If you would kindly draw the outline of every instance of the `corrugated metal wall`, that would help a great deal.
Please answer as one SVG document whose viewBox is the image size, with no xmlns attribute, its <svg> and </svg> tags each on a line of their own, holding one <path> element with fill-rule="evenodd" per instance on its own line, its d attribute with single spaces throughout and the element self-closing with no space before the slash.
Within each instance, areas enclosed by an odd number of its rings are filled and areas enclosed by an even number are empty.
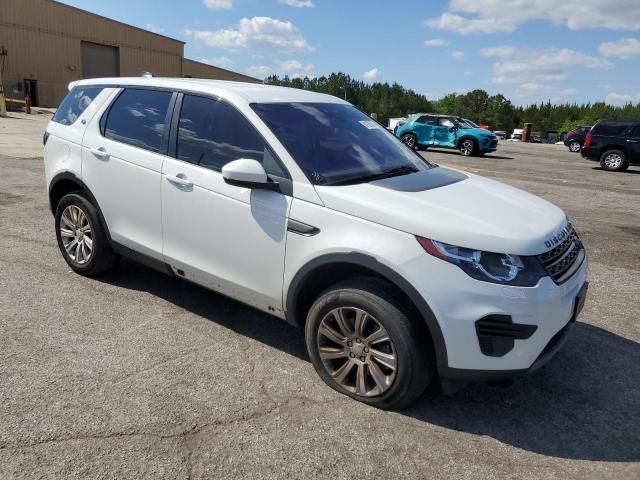
<svg viewBox="0 0 640 480">
<path fill-rule="evenodd" d="M 226 80 L 254 83 L 261 83 L 261 81 L 255 78 L 206 64 L 188 59 L 184 59 L 183 68 L 183 75 L 188 77 L 209 79 Z"/>
<path fill-rule="evenodd" d="M 4 45 L 8 52 L 5 62 L 3 81 L 7 95 L 11 97 L 24 97 L 24 91 L 16 90 L 17 85 L 22 87 L 24 79 L 37 79 L 38 99 L 40 106 L 56 106 L 66 93 L 68 82 L 82 78 L 81 40 L 119 47 L 120 76 L 138 76 L 143 71 L 150 71 L 156 76 L 181 76 L 184 44 L 179 41 L 130 26 L 49 0 L 0 0 L 0 45 Z"/>
</svg>

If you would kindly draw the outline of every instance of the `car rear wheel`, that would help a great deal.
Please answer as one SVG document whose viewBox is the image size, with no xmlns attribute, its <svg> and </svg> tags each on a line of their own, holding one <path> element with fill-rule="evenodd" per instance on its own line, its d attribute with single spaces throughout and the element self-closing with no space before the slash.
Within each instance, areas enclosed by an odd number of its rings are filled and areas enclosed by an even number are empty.
<svg viewBox="0 0 640 480">
<path fill-rule="evenodd" d="M 623 171 L 627 169 L 629 165 L 627 160 L 626 155 L 623 151 L 617 150 L 609 150 L 604 153 L 601 157 L 600 162 L 601 166 L 604 170 L 611 171 Z"/>
<path fill-rule="evenodd" d="M 419 323 L 403 312 L 388 285 L 375 279 L 357 278 L 333 286 L 320 295 L 309 310 L 306 325 L 306 341 L 309 354 L 317 373 L 332 388 L 357 400 L 379 408 L 388 409 L 401 409 L 413 403 L 424 391 L 434 377 L 435 363 L 430 340 Z"/>
<path fill-rule="evenodd" d="M 402 135 L 401 139 L 408 147 L 412 149 L 416 148 L 417 144 L 417 140 L 415 135 L 411 133 L 406 133 Z"/>
<path fill-rule="evenodd" d="M 461 142 L 460 147 L 460 153 L 464 156 L 469 156 L 473 155 L 476 149 L 476 142 L 470 139 L 465 139 Z"/>
<path fill-rule="evenodd" d="M 580 142 L 576 141 L 573 141 L 568 144 L 568 147 L 570 151 L 575 153 L 580 152 L 581 148 L 582 148 Z"/>
<path fill-rule="evenodd" d="M 57 205 L 55 216 L 55 226 L 57 241 L 61 252 L 65 260 L 74 272 L 87 276 L 93 276 L 110 269 L 117 263 L 119 257 L 113 252 L 108 242 L 106 233 L 94 205 L 80 192 L 73 192 L 64 196 Z"/>
</svg>

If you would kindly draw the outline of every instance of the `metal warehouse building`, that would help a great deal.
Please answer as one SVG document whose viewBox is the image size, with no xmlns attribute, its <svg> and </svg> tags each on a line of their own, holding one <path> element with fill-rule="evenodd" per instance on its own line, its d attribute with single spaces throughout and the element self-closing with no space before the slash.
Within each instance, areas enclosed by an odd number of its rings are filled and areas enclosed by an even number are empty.
<svg viewBox="0 0 640 480">
<path fill-rule="evenodd" d="M 22 99 L 29 96 L 34 106 L 57 106 L 66 93 L 68 83 L 78 79 L 111 76 L 138 76 L 144 71 L 150 71 L 154 76 L 207 78 L 261 83 L 258 79 L 184 58 L 184 42 L 135 27 L 50 0 L 0 0 L 0 48 L 6 55 L 0 57 L 1 77 L 6 97 Z"/>
</svg>

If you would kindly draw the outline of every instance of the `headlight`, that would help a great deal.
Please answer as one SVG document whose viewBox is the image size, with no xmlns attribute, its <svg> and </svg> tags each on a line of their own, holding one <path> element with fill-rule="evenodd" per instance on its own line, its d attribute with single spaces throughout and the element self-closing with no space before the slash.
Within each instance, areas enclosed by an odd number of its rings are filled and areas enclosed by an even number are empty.
<svg viewBox="0 0 640 480">
<path fill-rule="evenodd" d="M 415 237 L 427 253 L 458 266 L 470 276 L 478 280 L 496 283 L 518 286 L 535 286 L 541 278 L 547 275 L 537 258 L 532 256 L 521 256 L 480 251 L 452 245 L 420 237 Z"/>
</svg>

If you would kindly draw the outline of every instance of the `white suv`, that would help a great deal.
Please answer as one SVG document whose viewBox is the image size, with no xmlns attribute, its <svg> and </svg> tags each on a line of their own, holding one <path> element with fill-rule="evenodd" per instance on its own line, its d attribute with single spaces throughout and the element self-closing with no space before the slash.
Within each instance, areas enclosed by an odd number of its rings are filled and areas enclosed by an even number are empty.
<svg viewBox="0 0 640 480">
<path fill-rule="evenodd" d="M 474 175 L 429 163 L 356 108 L 335 97 L 300 90 L 250 84 L 189 79 L 119 78 L 76 81 L 46 130 L 44 152 L 47 183 L 58 243 L 66 262 L 80 275 L 96 275 L 112 267 L 123 254 L 162 271 L 192 281 L 304 328 L 309 355 L 319 375 L 332 388 L 379 408 L 402 408 L 416 399 L 437 377 L 447 393 L 471 381 L 497 380 L 535 369 L 546 362 L 563 344 L 584 302 L 588 267 L 584 248 L 564 213 L 552 204 L 520 190 Z"/>
</svg>

